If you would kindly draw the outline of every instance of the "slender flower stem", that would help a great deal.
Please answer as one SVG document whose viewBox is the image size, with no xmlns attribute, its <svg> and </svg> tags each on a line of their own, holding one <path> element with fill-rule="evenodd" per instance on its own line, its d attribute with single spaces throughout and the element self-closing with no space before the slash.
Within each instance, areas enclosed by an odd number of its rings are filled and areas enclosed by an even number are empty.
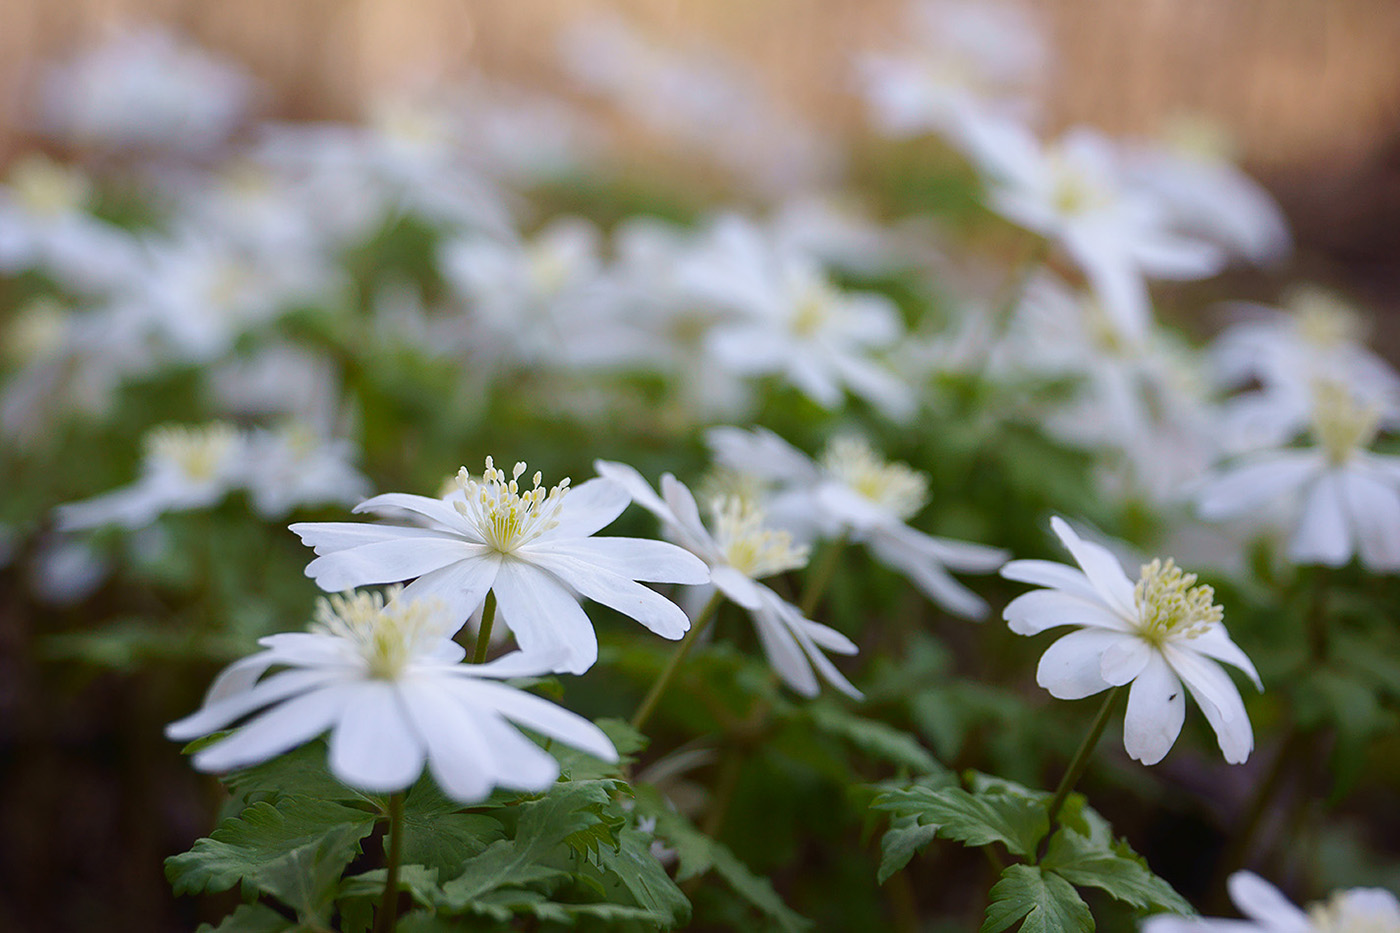
<svg viewBox="0 0 1400 933">
<path fill-rule="evenodd" d="M 640 731 L 654 712 L 662 696 L 699 636 L 709 624 L 724 599 L 723 594 L 717 590 L 691 625 L 689 630 L 673 654 L 632 717 L 631 726 Z"/>
<path fill-rule="evenodd" d="M 1117 685 L 1109 691 L 1088 733 L 1081 744 L 1055 791 L 1047 812 L 1049 827 L 1038 854 L 1037 861 L 1041 859 L 1052 835 L 1058 827 L 1058 817 L 1068 796 L 1082 776 L 1109 720 L 1113 706 L 1123 687 Z"/>
<path fill-rule="evenodd" d="M 840 556 L 849 540 L 849 532 L 843 532 L 839 537 L 832 540 L 825 547 L 819 561 L 809 572 L 799 608 L 804 617 L 811 618 L 836 571 Z"/>
<path fill-rule="evenodd" d="M 473 663 L 479 664 L 484 663 L 489 650 L 497 602 L 494 591 L 488 590 L 483 607 L 481 623 L 478 631 L 473 658 Z"/>
<path fill-rule="evenodd" d="M 385 887 L 383 898 L 375 925 L 375 933 L 393 933 L 396 927 L 398 883 L 401 857 L 404 797 L 404 792 L 396 792 L 389 797 L 388 806 L 389 829 Z"/>
</svg>

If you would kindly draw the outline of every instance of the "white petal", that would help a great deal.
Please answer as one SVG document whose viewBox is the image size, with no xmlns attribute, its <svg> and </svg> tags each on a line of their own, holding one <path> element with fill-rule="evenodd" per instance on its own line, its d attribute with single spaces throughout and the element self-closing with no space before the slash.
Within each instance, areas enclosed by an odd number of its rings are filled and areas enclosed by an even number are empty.
<svg viewBox="0 0 1400 933">
<path fill-rule="evenodd" d="M 1225 519 L 1249 512 L 1301 487 L 1320 466 L 1318 459 L 1309 453 L 1301 455 L 1290 453 L 1276 455 L 1223 470 L 1206 479 L 1193 492 L 1200 515 L 1207 520 Z"/>
<path fill-rule="evenodd" d="M 815 669 L 821 677 L 838 690 L 857 701 L 863 700 L 864 696 L 835 666 L 822 652 L 815 642 L 815 629 L 827 627 L 810 620 L 798 619 L 792 624 L 792 631 Z M 828 628 L 827 632 L 839 635 Z"/>
<path fill-rule="evenodd" d="M 1337 475 L 1333 470 L 1320 475 L 1307 494 L 1302 517 L 1289 546 L 1289 557 L 1296 563 L 1309 564 L 1318 563 L 1334 567 L 1346 564 L 1352 556 L 1351 535 L 1346 521 L 1345 508 Z"/>
<path fill-rule="evenodd" d="M 725 596 L 744 609 L 752 611 L 760 606 L 760 598 L 758 589 L 760 585 L 732 567 L 726 566 L 717 566 L 712 569 L 711 581 Z"/>
<path fill-rule="evenodd" d="M 1007 579 L 1058 590 L 1099 603 L 1103 601 L 1082 570 L 1061 563 L 1034 559 L 1022 559 L 1008 562 L 1000 569 L 1000 575 Z"/>
<path fill-rule="evenodd" d="M 1257 689 L 1264 690 L 1258 673 L 1251 661 L 1239 647 L 1235 645 L 1222 625 L 1216 625 L 1204 633 L 1190 640 L 1189 645 L 1195 651 L 1238 668 L 1251 678 Z"/>
<path fill-rule="evenodd" d="M 451 619 L 449 635 L 456 631 L 482 603 L 488 590 L 492 587 L 502 562 L 493 552 L 470 560 L 463 560 L 422 576 L 405 586 L 395 601 L 407 604 L 416 601 L 441 604 L 445 617 Z"/>
<path fill-rule="evenodd" d="M 550 574 L 522 561 L 508 560 L 502 563 L 493 588 L 496 595 L 501 619 L 515 635 L 522 650 L 531 655 L 559 656 L 560 672 L 580 674 L 588 670 L 597 659 L 597 640 L 592 624 L 572 594 Z"/>
<path fill-rule="evenodd" d="M 1131 682 L 1142 673 L 1156 653 L 1148 643 L 1139 638 L 1119 640 L 1105 651 L 1101 660 L 1101 674 L 1104 680 L 1113 685 L 1120 686 Z"/>
<path fill-rule="evenodd" d="M 543 534 L 539 540 L 561 538 L 588 537 L 610 524 L 624 511 L 632 499 L 626 488 L 605 478 L 595 478 L 569 490 L 564 497 L 558 516 L 558 525 Z"/>
<path fill-rule="evenodd" d="M 907 529 L 918 537 L 912 539 L 901 535 L 898 540 L 912 542 L 924 553 L 951 569 L 966 572 L 990 572 L 1006 564 L 1009 554 L 1004 549 L 943 537 L 925 535 L 913 529 Z"/>
<path fill-rule="evenodd" d="M 1062 699 L 1080 699 L 1100 692 L 1111 686 L 1103 678 L 1101 672 L 1101 657 L 1108 647 L 1130 636 L 1101 629 L 1084 629 L 1061 637 L 1048 648 L 1041 658 L 1037 670 L 1037 683 L 1056 697 Z"/>
<path fill-rule="evenodd" d="M 1280 933 L 1306 933 L 1314 928 L 1305 913 L 1286 899 L 1274 886 L 1252 872 L 1242 871 L 1232 874 L 1228 880 L 1227 885 L 1231 899 L 1237 908 L 1250 919 L 1267 925 L 1271 933 L 1276 930 Z"/>
<path fill-rule="evenodd" d="M 355 513 L 401 509 L 415 513 L 442 527 L 468 536 L 476 540 L 475 529 L 458 513 L 453 505 L 440 499 L 405 493 L 386 493 L 368 499 L 351 509 Z"/>
<path fill-rule="evenodd" d="M 345 676 L 345 671 L 331 669 L 294 669 L 280 672 L 243 691 L 224 695 L 189 716 L 168 725 L 165 731 L 167 737 L 176 740 L 188 740 L 222 729 L 245 715 L 298 694 L 314 690 Z"/>
<path fill-rule="evenodd" d="M 192 762 L 197 769 L 207 771 L 221 771 L 247 766 L 271 759 L 315 737 L 328 729 L 341 713 L 353 683 L 335 683 L 288 700 L 256 717 L 226 738 L 198 752 Z"/>
<path fill-rule="evenodd" d="M 450 672 L 455 676 L 463 676 L 504 679 L 544 676 L 559 669 L 544 655 L 529 655 L 521 651 L 513 651 L 486 663 L 454 666 Z"/>
<path fill-rule="evenodd" d="M 1199 705 L 1216 734 L 1221 749 L 1227 762 L 1233 764 L 1243 763 L 1252 751 L 1254 742 L 1251 726 L 1238 689 L 1220 666 L 1215 661 L 1169 642 L 1164 648 L 1166 659 Z"/>
<path fill-rule="evenodd" d="M 369 680 L 353 685 L 330 737 L 328 763 L 333 774 L 348 785 L 373 792 L 388 792 L 402 789 L 413 783 L 421 773 L 425 757 L 423 741 L 407 720 L 406 711 L 395 684 L 382 680 Z"/>
<path fill-rule="evenodd" d="M 1124 746 L 1130 757 L 1147 765 L 1157 764 L 1166 755 L 1179 735 L 1184 721 L 1186 703 L 1182 685 L 1161 654 L 1139 641 L 1150 653 L 1147 663 L 1130 687 L 1124 722 Z"/>
<path fill-rule="evenodd" d="M 679 606 L 646 586 L 582 560 L 540 546 L 530 548 L 528 556 L 523 548 L 519 554 L 536 567 L 558 577 L 566 584 L 587 598 L 616 610 L 638 621 L 655 633 L 672 640 L 679 639 L 690 628 L 690 620 Z"/>
<path fill-rule="evenodd" d="M 719 557 L 719 548 L 713 536 L 704 524 L 694 495 L 686 486 L 669 474 L 664 474 L 661 479 L 661 490 L 674 521 L 673 530 L 679 537 L 682 544 L 708 560 Z"/>
<path fill-rule="evenodd" d="M 326 592 L 341 592 L 363 586 L 399 582 L 412 579 L 461 561 L 477 559 L 483 550 L 482 546 L 469 544 L 460 539 L 439 536 L 423 539 L 382 541 L 337 551 L 316 558 L 307 565 L 305 572 Z"/>
<path fill-rule="evenodd" d="M 440 529 L 411 526 L 399 526 L 368 522 L 303 522 L 290 525 L 289 529 L 298 535 L 303 543 L 312 548 L 317 555 L 322 555 L 380 541 L 409 538 L 442 537 L 444 533 Z"/>
<path fill-rule="evenodd" d="M 1096 591 L 1090 590 L 1093 596 L 1092 600 L 1060 590 L 1033 590 L 1015 598 L 1006 606 L 1003 616 L 1012 632 L 1023 635 L 1033 635 L 1045 630 L 1063 625 L 1077 625 L 1126 632 L 1134 631 L 1134 625 L 1106 607 Z"/>
<path fill-rule="evenodd" d="M 511 721 L 608 762 L 618 761 L 618 755 L 611 741 L 601 729 L 583 717 L 538 696 L 505 684 L 471 679 L 453 688 L 458 696 L 469 697 L 472 703 L 488 706 Z"/>
<path fill-rule="evenodd" d="M 555 758 L 494 712 L 483 712 L 476 723 L 483 736 L 493 747 L 495 762 L 494 779 L 501 787 L 536 793 L 546 791 L 559 777 L 560 767 Z"/>
<path fill-rule="evenodd" d="M 623 487 L 635 502 L 654 514 L 664 522 L 674 523 L 674 516 L 645 479 L 634 467 L 620 462 L 600 460 L 594 461 L 594 468 L 602 477 Z"/>
<path fill-rule="evenodd" d="M 805 653 L 786 623 L 780 607 L 781 599 L 774 594 L 770 598 L 765 594 L 764 605 L 751 613 L 760 644 L 769 663 L 782 681 L 797 693 L 810 698 L 820 693 L 820 686 Z"/>
<path fill-rule="evenodd" d="M 1120 333 L 1131 340 L 1138 340 L 1144 337 L 1150 328 L 1152 320 L 1150 299 L 1142 275 L 1120 248 L 1110 243 L 1102 236 L 1070 236 L 1064 240 L 1066 248 L 1080 265 L 1102 304 L 1104 311 Z"/>
<path fill-rule="evenodd" d="M 1052 528 L 1080 566 L 1095 589 L 1109 606 L 1125 617 L 1132 618 L 1136 616 L 1133 592 L 1133 585 L 1123 571 L 1118 559 L 1107 549 L 1095 543 L 1082 540 L 1064 520 L 1056 516 L 1051 519 Z"/>
<path fill-rule="evenodd" d="M 1370 473 L 1349 470 L 1342 477 L 1342 491 L 1355 528 L 1360 560 L 1371 571 L 1386 572 L 1400 569 L 1400 497 L 1392 486 L 1377 481 Z"/>
<path fill-rule="evenodd" d="M 434 780 L 447 795 L 463 803 L 472 803 L 488 796 L 494 785 L 492 774 L 498 769 L 492 745 L 483 738 L 478 725 L 484 713 L 460 703 L 446 685 L 430 679 L 406 680 L 400 687 L 407 717 L 425 744 L 428 764 Z"/>
<path fill-rule="evenodd" d="M 880 560 L 893 568 L 901 571 L 928 597 L 947 611 L 968 619 L 979 619 L 986 613 L 987 605 L 979 596 L 952 577 L 940 563 L 910 549 L 900 547 L 890 540 L 877 537 L 868 542 L 870 549 Z"/>
<path fill-rule="evenodd" d="M 704 562 L 688 550 L 663 541 L 618 537 L 591 537 L 548 542 L 547 549 L 550 554 L 564 555 L 632 580 L 693 585 L 709 582 L 710 573 Z"/>
</svg>

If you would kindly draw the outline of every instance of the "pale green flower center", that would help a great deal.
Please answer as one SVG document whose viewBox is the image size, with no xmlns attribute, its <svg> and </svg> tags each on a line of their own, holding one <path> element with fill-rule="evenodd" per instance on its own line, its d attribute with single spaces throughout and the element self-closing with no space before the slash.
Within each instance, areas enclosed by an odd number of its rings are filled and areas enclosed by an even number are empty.
<svg viewBox="0 0 1400 933">
<path fill-rule="evenodd" d="M 1314 287 L 1305 287 L 1297 290 L 1290 296 L 1288 303 L 1293 311 L 1296 331 L 1303 342 L 1320 349 L 1331 349 L 1359 342 L 1364 333 L 1365 327 L 1363 320 L 1355 311 L 1334 295 Z"/>
<path fill-rule="evenodd" d="M 380 102 L 371 112 L 371 124 L 383 136 L 391 141 L 415 148 L 427 148 L 447 145 L 451 138 L 451 130 L 441 115 L 429 106 L 402 101 Z"/>
<path fill-rule="evenodd" d="M 251 269 L 244 263 L 230 260 L 220 262 L 212 271 L 208 281 L 206 296 L 211 306 L 218 309 L 230 309 L 246 296 L 254 282 L 254 276 Z"/>
<path fill-rule="evenodd" d="M 209 481 L 219 474 L 237 444 L 237 432 L 233 426 L 221 422 L 198 427 L 170 425 L 154 428 L 148 437 L 146 443 L 148 458 L 174 464 L 186 479 L 197 482 Z"/>
<path fill-rule="evenodd" d="M 829 288 L 821 284 L 815 284 L 806 289 L 796 304 L 793 315 L 789 323 L 790 330 L 796 336 L 803 338 L 813 337 L 827 326 L 834 317 L 834 296 Z"/>
<path fill-rule="evenodd" d="M 387 593 L 350 593 L 320 598 L 317 602 L 312 630 L 348 639 L 365 660 L 371 677 L 387 680 L 397 679 L 420 649 L 423 640 L 441 630 L 440 606 L 433 602 L 414 601 L 404 604 L 393 602 L 402 587 L 391 587 Z"/>
<path fill-rule="evenodd" d="M 464 466 L 456 478 L 465 495 L 465 501 L 454 501 L 454 507 L 475 526 L 487 544 L 502 554 L 509 554 L 558 524 L 558 514 L 571 481 L 567 477 L 554 487 L 546 489 L 542 484 L 542 473 L 536 472 L 533 477 L 533 487 L 522 491 L 517 480 L 527 471 L 525 462 L 517 462 L 509 478 L 503 471 L 496 468 L 491 457 L 485 459 L 485 469 L 480 481 L 473 480 Z"/>
<path fill-rule="evenodd" d="M 1134 599 L 1138 614 L 1138 635 L 1158 647 L 1171 638 L 1194 638 L 1206 633 L 1223 620 L 1223 608 L 1214 604 L 1214 589 L 1207 585 L 1195 586 L 1196 574 L 1185 573 L 1169 558 L 1164 562 L 1157 558 L 1141 568 L 1141 576 L 1134 589 Z"/>
<path fill-rule="evenodd" d="M 746 508 L 759 510 L 771 485 L 754 473 L 725 466 L 716 466 L 703 477 L 699 485 L 699 495 L 702 501 L 716 503 L 722 500 L 736 500 Z"/>
<path fill-rule="evenodd" d="M 1380 413 L 1376 406 L 1359 402 L 1348 388 L 1332 381 L 1319 381 L 1314 384 L 1314 399 L 1312 418 L 1312 431 L 1317 441 L 1324 449 L 1330 462 L 1335 465 L 1346 463 L 1359 450 L 1368 448 L 1379 432 Z"/>
<path fill-rule="evenodd" d="M 550 243 L 537 243 L 527 247 L 527 263 L 530 279 L 540 292 L 550 296 L 558 295 L 568 283 L 572 270 L 572 264 L 564 251 Z"/>
<path fill-rule="evenodd" d="M 1333 894 L 1326 902 L 1312 905 L 1308 911 L 1309 919 L 1316 933 L 1400 933 L 1400 919 L 1394 911 L 1386 909 L 1369 909 L 1348 890 Z"/>
<path fill-rule="evenodd" d="M 1059 157 L 1052 157 L 1053 186 L 1051 193 L 1051 201 L 1055 210 L 1062 215 L 1071 216 L 1083 215 L 1107 204 L 1110 199 L 1107 192 L 1082 170 Z"/>
<path fill-rule="evenodd" d="M 885 461 L 877 455 L 863 439 L 852 437 L 834 439 L 828 446 L 821 463 L 829 473 L 870 502 L 904 520 L 912 516 L 927 502 L 927 476 L 903 463 Z"/>
<path fill-rule="evenodd" d="M 50 218 L 54 218 L 80 210 L 88 201 L 92 193 L 91 182 L 78 171 L 66 168 L 40 156 L 34 156 L 22 160 L 14 166 L 10 176 L 10 185 L 22 205 L 33 215 Z"/>
<path fill-rule="evenodd" d="M 807 546 L 794 546 L 791 536 L 788 532 L 764 527 L 764 512 L 739 497 L 726 497 L 713 502 L 712 513 L 716 528 L 715 539 L 728 564 L 751 579 L 758 579 L 806 565 L 809 553 Z"/>
</svg>

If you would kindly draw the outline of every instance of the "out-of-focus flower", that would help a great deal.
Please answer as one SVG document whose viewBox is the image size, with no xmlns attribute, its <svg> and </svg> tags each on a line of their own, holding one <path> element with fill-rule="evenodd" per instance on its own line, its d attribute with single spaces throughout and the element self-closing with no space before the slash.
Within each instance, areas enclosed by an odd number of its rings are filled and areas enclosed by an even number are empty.
<svg viewBox="0 0 1400 933">
<path fill-rule="evenodd" d="M 597 656 L 597 635 L 577 599 L 584 596 L 629 616 L 666 638 L 679 639 L 689 627 L 689 619 L 677 605 L 636 581 L 699 584 L 710 579 L 704 564 L 685 550 L 662 541 L 592 536 L 615 519 L 631 500 L 626 490 L 607 479 L 594 479 L 572 490 L 567 479 L 553 488 L 543 488 L 541 474 L 535 473 L 532 488 L 521 489 L 518 482 L 527 468 L 519 462 L 508 476 L 488 458 L 481 479 L 473 479 L 464 467 L 458 475 L 459 491 L 442 499 L 392 492 L 358 504 L 355 512 L 403 510 L 422 520 L 427 527 L 366 523 L 300 523 L 290 526 L 319 555 L 305 570 L 327 592 L 413 579 L 403 592 L 402 599 L 438 599 L 459 627 L 491 592 L 497 597 L 499 617 L 526 653 L 554 657 L 560 671 L 579 674 L 591 667 Z"/>
<path fill-rule="evenodd" d="M 1321 381 L 1315 385 L 1312 432 L 1317 446 L 1311 449 L 1285 448 L 1258 453 L 1206 476 L 1193 491 L 1201 516 L 1214 521 L 1258 511 L 1287 496 L 1301 499 L 1301 513 L 1288 547 L 1288 557 L 1296 563 L 1341 566 L 1357 555 L 1365 567 L 1376 572 L 1400 572 L 1400 457 L 1377 454 L 1367 450 L 1380 428 L 1378 410 L 1355 398 L 1347 387 Z"/>
<path fill-rule="evenodd" d="M 111 561 L 92 547 L 91 543 L 80 538 L 62 534 L 45 537 L 34 553 L 28 569 L 28 580 L 33 593 L 44 604 L 60 608 L 74 606 L 93 594 L 108 578 L 112 570 Z"/>
<path fill-rule="evenodd" d="M 247 437 L 247 464 L 242 481 L 250 493 L 254 509 L 265 518 L 274 518 L 286 515 L 298 506 L 336 503 L 349 505 L 363 499 L 370 492 L 370 482 L 353 466 L 356 450 L 349 440 L 324 438 L 306 423 L 290 422 L 276 429 L 258 429 Z"/>
<path fill-rule="evenodd" d="M 239 485 L 243 477 L 246 461 L 245 440 L 232 425 L 217 422 L 199 427 L 169 426 L 155 429 L 147 437 L 141 477 L 133 485 L 90 499 L 58 506 L 54 521 L 60 531 L 74 531 L 112 524 L 134 529 L 147 525 L 165 512 L 190 510 L 210 506 Z"/>
<path fill-rule="evenodd" d="M 1243 920 L 1164 916 L 1149 917 L 1143 924 L 1141 933 L 1395 933 L 1400 930 L 1400 901 L 1389 891 L 1377 888 L 1354 888 L 1335 892 L 1326 901 L 1313 904 L 1305 912 L 1292 904 L 1272 885 L 1254 873 L 1243 871 L 1233 874 L 1228 881 L 1229 892 L 1235 905 L 1249 919 Z"/>
<path fill-rule="evenodd" d="M 40 87 L 41 126 L 48 132 L 79 145 L 125 150 L 203 152 L 217 146 L 231 134 L 245 114 L 253 94 L 253 83 L 243 71 L 226 61 L 213 56 L 158 27 L 148 26 L 115 34 L 104 44 L 81 51 L 68 61 L 50 67 Z"/>
<path fill-rule="evenodd" d="M 223 771 L 267 761 L 328 731 L 330 772 L 350 786 L 376 793 L 399 791 L 414 783 L 426 765 L 435 782 L 452 798 L 467 804 L 485 798 L 495 786 L 541 793 L 558 778 L 559 766 L 550 755 L 515 729 L 519 725 L 608 761 L 617 761 L 617 752 L 600 728 L 577 715 L 499 680 L 548 674 L 551 664 L 516 653 L 483 665 L 461 664 L 465 651 L 449 638 L 456 621 L 424 604 L 363 593 L 320 601 L 312 631 L 261 638 L 264 650 L 229 666 L 213 683 L 200 710 L 166 727 L 167 736 L 180 741 L 196 738 L 244 721 L 233 733 L 196 752 L 192 763 L 200 770 Z"/>
<path fill-rule="evenodd" d="M 1042 560 L 1013 560 L 1001 569 L 1005 578 L 1046 588 L 1020 595 L 1005 607 L 1004 617 L 1012 631 L 1026 636 L 1069 624 L 1080 628 L 1058 639 L 1042 655 L 1036 681 L 1058 699 L 1078 699 L 1131 683 L 1124 722 L 1124 746 L 1131 757 L 1149 765 L 1159 762 L 1172 747 L 1183 726 L 1185 711 L 1184 687 L 1197 702 L 1215 732 L 1227 763 L 1244 763 L 1253 748 L 1253 733 L 1238 689 L 1218 662 L 1230 664 L 1245 672 L 1263 690 L 1253 664 L 1230 639 L 1222 623 L 1223 610 L 1213 602 L 1213 588 L 1195 585 L 1196 575 L 1182 572 L 1170 559 L 1146 564 L 1136 585 L 1125 576 L 1117 559 L 1105 547 L 1082 540 L 1064 520 L 1054 517 L 1051 527 L 1072 555 L 1079 568 Z"/>
<path fill-rule="evenodd" d="M 700 558 L 709 566 L 713 586 L 751 615 L 766 657 L 785 684 L 802 695 L 813 696 L 820 690 L 816 674 L 847 695 L 859 699 L 861 694 L 830 662 L 822 651 L 850 655 L 859 649 L 845 636 L 829 627 L 805 618 L 799 610 L 757 579 L 805 566 L 809 549 L 793 545 L 790 534 L 766 527 L 761 509 L 736 497 L 724 497 L 714 502 L 710 522 L 717 530 L 711 533 L 690 490 L 669 473 L 662 476 L 660 497 L 632 466 L 600 460 L 594 465 L 600 475 L 624 486 L 635 501 L 661 519 L 667 536 Z"/>
<path fill-rule="evenodd" d="M 852 541 L 865 544 L 877 559 L 907 576 L 930 599 L 948 611 L 973 619 L 985 613 L 986 603 L 951 576 L 950 570 L 988 573 L 1001 565 L 1008 555 L 1002 549 L 924 534 L 905 524 L 927 501 L 927 477 L 904 464 L 884 461 L 861 438 L 843 437 L 832 440 L 819 464 L 772 433 L 762 429 L 715 428 L 706 437 L 721 467 L 757 476 L 780 486 L 768 501 L 768 511 L 777 525 L 788 528 L 800 539 L 849 537 Z"/>
</svg>

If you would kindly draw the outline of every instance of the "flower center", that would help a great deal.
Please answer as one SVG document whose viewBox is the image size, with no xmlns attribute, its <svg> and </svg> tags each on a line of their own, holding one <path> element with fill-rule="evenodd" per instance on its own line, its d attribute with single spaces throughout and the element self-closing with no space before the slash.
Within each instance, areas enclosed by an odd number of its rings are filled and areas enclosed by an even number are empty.
<svg viewBox="0 0 1400 933">
<path fill-rule="evenodd" d="M 1336 466 L 1346 462 L 1359 450 L 1368 447 L 1378 434 L 1380 423 L 1380 413 L 1376 406 L 1359 402 L 1346 386 L 1327 380 L 1318 380 L 1313 387 L 1312 431 L 1317 441 L 1326 451 L 1329 461 Z"/>
<path fill-rule="evenodd" d="M 80 210 L 91 197 L 91 182 L 79 172 L 61 166 L 45 158 L 36 156 L 24 159 L 13 168 L 10 178 L 10 185 L 22 205 L 33 215 L 48 218 L 54 218 Z"/>
<path fill-rule="evenodd" d="M 196 482 L 204 482 L 215 478 L 223 469 L 234 449 L 238 439 L 237 431 L 229 424 L 214 423 L 200 427 L 168 425 L 154 428 L 147 439 L 147 458 L 153 460 L 173 464 L 186 479 Z"/>
<path fill-rule="evenodd" d="M 1333 349 L 1361 341 L 1365 328 L 1363 321 L 1353 310 L 1335 296 L 1317 288 L 1301 288 L 1291 296 L 1289 302 L 1294 314 L 1297 333 L 1306 344 L 1319 349 Z"/>
<path fill-rule="evenodd" d="M 413 600 L 405 605 L 394 601 L 402 587 L 392 587 L 385 593 L 357 593 L 324 597 L 317 601 L 313 630 L 349 640 L 366 662 L 371 677 L 387 680 L 397 679 L 415 656 L 419 654 L 427 641 L 442 632 L 440 604 Z"/>
<path fill-rule="evenodd" d="M 571 481 L 567 477 L 554 487 L 547 489 L 542 486 L 542 473 L 534 473 L 532 488 L 521 491 L 518 481 L 526 470 L 525 462 L 516 462 L 510 477 L 495 467 L 491 457 L 487 457 L 481 481 L 473 480 L 464 466 L 456 478 L 464 494 L 464 501 L 454 501 L 453 506 L 476 527 L 488 545 L 502 554 L 509 554 L 558 524 L 558 514 Z"/>
<path fill-rule="evenodd" d="M 536 243 L 527 247 L 527 264 L 530 280 L 541 293 L 547 296 L 557 296 L 563 291 L 571 276 L 572 263 L 563 250 L 549 243 Z"/>
<path fill-rule="evenodd" d="M 829 324 L 833 317 L 833 296 L 830 290 L 819 283 L 806 288 L 796 305 L 793 315 L 789 323 L 791 332 L 797 337 L 811 338 Z"/>
<path fill-rule="evenodd" d="M 725 496 L 712 502 L 712 514 L 716 528 L 715 539 L 730 566 L 752 579 L 758 579 L 806 565 L 809 553 L 807 546 L 794 546 L 789 532 L 764 527 L 764 515 L 761 509 L 738 496 Z"/>
<path fill-rule="evenodd" d="M 1196 574 L 1185 573 L 1169 558 L 1164 562 L 1157 558 L 1142 567 L 1141 576 L 1134 589 L 1134 598 L 1138 613 L 1138 634 L 1157 647 L 1171 638 L 1196 638 L 1223 620 L 1223 608 L 1214 604 L 1214 589 L 1208 585 L 1196 586 Z"/>
<path fill-rule="evenodd" d="M 1325 902 L 1311 906 L 1308 914 L 1312 929 L 1320 933 L 1400 933 L 1400 916 L 1390 902 L 1379 903 L 1362 896 L 1357 896 L 1359 892 L 1343 891 L 1333 895 Z"/>
<path fill-rule="evenodd" d="M 900 462 L 888 462 L 877 456 L 863 439 L 852 437 L 843 437 L 830 441 L 821 464 L 831 474 L 864 498 L 903 520 L 912 516 L 927 502 L 927 476 Z"/>
<path fill-rule="evenodd" d="M 1107 204 L 1110 199 L 1106 191 L 1081 169 L 1060 157 L 1052 157 L 1053 186 L 1051 192 L 1051 201 L 1056 212 L 1068 216 L 1080 216 Z"/>
</svg>

